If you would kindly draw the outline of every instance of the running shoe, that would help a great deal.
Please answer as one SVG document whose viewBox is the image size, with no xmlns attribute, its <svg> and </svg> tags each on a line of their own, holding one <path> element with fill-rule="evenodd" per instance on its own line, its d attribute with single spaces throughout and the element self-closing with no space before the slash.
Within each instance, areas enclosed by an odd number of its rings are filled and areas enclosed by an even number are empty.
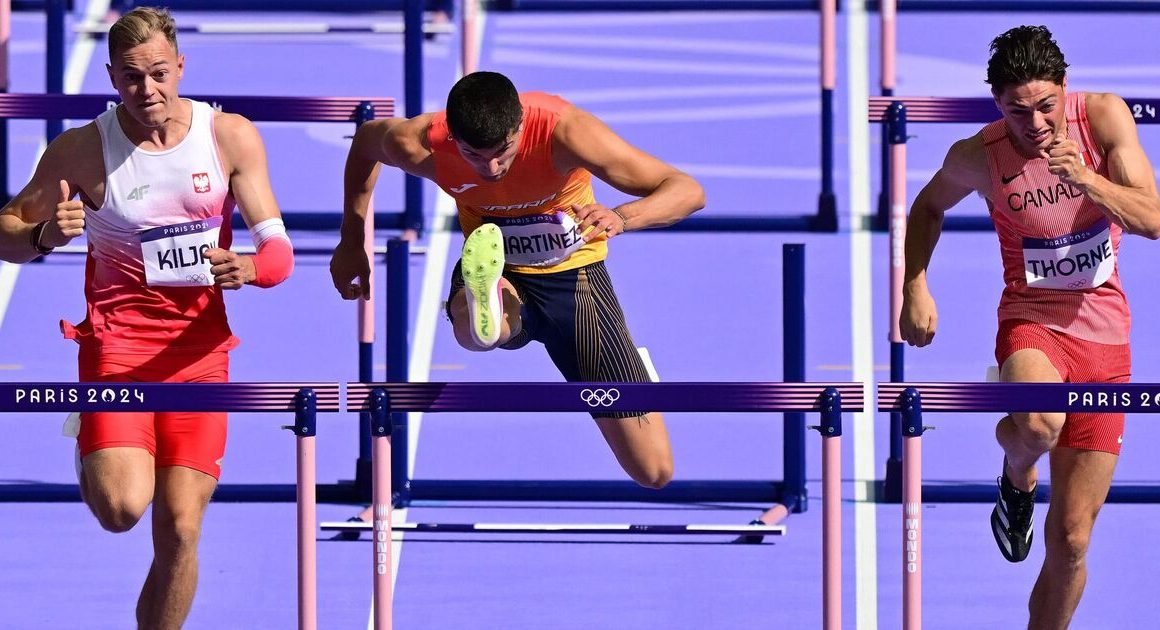
<svg viewBox="0 0 1160 630">
<path fill-rule="evenodd" d="M 991 516 L 991 524 L 995 539 L 1004 557 L 1010 562 L 1021 562 L 1028 556 L 1033 538 L 1033 513 L 1035 497 L 1035 490 L 1024 492 L 1014 487 L 1007 476 L 1004 465 L 1003 475 L 997 480 L 999 488 L 998 499 Z"/>
<path fill-rule="evenodd" d="M 465 241 L 461 257 L 461 270 L 467 292 L 468 307 L 471 319 L 473 336 L 480 345 L 487 347 L 495 346 L 500 337 L 503 312 L 499 281 L 502 276 L 505 261 L 502 234 L 497 225 L 483 224 L 472 232 Z"/>
</svg>

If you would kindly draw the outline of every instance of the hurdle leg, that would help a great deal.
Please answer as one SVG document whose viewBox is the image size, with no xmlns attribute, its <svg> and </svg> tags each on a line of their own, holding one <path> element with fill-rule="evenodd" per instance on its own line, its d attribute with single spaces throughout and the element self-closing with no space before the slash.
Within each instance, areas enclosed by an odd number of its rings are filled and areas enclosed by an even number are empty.
<svg viewBox="0 0 1160 630">
<path fill-rule="evenodd" d="M 823 629 L 828 630 L 840 630 L 842 626 L 841 602 L 842 596 L 842 573 L 841 456 L 841 396 L 835 388 L 827 388 L 821 398 L 822 422 L 818 429 L 822 437 L 823 565 Z"/>
<path fill-rule="evenodd" d="M 823 627 L 827 630 L 839 630 L 841 626 L 842 561 L 841 526 L 841 458 L 840 437 L 823 437 L 823 553 L 824 565 L 823 569 L 824 599 Z"/>
<path fill-rule="evenodd" d="M 392 626 L 392 542 L 391 520 L 392 502 L 391 416 L 387 393 L 380 388 L 371 393 L 373 487 L 372 491 L 374 580 L 373 593 L 373 618 L 375 630 L 390 630 Z"/>
<path fill-rule="evenodd" d="M 920 399 L 916 390 L 909 388 L 903 394 L 902 410 L 903 420 L 902 503 L 903 530 L 903 630 L 919 630 L 921 626 L 922 577 L 921 520 L 922 495 L 921 460 L 921 438 L 924 428 L 922 424 Z"/>
<path fill-rule="evenodd" d="M 317 545 L 315 531 L 317 521 L 316 502 L 316 470 L 315 445 L 317 405 L 314 390 L 307 388 L 299 391 L 296 397 L 296 424 L 292 428 L 296 434 L 297 466 L 297 534 L 298 566 L 298 630 L 317 630 Z"/>
</svg>

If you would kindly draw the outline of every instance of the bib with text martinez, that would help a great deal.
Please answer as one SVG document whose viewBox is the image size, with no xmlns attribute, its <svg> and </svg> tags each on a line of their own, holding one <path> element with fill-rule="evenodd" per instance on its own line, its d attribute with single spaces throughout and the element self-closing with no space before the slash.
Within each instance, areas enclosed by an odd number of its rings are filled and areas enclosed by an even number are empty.
<svg viewBox="0 0 1160 630">
<path fill-rule="evenodd" d="M 1112 276 L 1115 268 L 1115 255 L 1111 237 L 1111 224 L 1106 217 L 1084 230 L 1075 233 L 1049 239 L 1023 238 L 1023 251 L 1026 282 L 1029 287 L 1071 290 L 1083 290 L 1100 286 Z"/>
<path fill-rule="evenodd" d="M 153 228 L 145 231 L 140 235 L 140 239 L 147 284 L 151 286 L 212 286 L 214 282 L 210 263 L 204 252 L 218 246 L 222 216 L 207 219 Z"/>
<path fill-rule="evenodd" d="M 503 235 L 506 263 L 510 265 L 527 266 L 549 266 L 561 263 L 584 245 L 576 223 L 571 215 L 563 211 L 556 211 L 550 214 L 542 214 L 519 217 L 485 217 L 483 222 L 497 224 Z"/>
</svg>

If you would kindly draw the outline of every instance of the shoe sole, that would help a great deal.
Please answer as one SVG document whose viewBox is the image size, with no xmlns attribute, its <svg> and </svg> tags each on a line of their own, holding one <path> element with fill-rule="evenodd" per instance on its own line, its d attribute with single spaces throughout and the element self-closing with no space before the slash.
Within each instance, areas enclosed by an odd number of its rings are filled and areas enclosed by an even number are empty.
<svg viewBox="0 0 1160 630">
<path fill-rule="evenodd" d="M 498 342 L 501 332 L 502 303 L 499 285 L 504 266 L 504 255 L 502 233 L 495 224 L 484 224 L 472 232 L 465 241 L 461 258 L 461 270 L 467 292 L 468 309 L 471 319 L 471 331 L 476 342 L 486 347 L 494 346 Z"/>
</svg>

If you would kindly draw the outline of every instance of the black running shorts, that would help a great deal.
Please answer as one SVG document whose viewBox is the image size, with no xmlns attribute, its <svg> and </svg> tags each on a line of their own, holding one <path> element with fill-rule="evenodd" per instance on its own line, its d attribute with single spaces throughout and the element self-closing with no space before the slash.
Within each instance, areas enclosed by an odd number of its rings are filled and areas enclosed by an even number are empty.
<svg viewBox="0 0 1160 630">
<path fill-rule="evenodd" d="M 533 340 L 543 343 L 550 357 L 567 381 L 600 382 L 650 382 L 649 373 L 631 337 L 607 270 L 602 260 L 575 269 L 552 273 L 530 274 L 505 270 L 503 276 L 514 286 L 521 301 L 522 332 L 500 347 L 515 350 Z M 447 313 L 451 319 L 450 300 L 464 286 L 460 263 L 452 271 Z M 633 413 L 605 413 L 597 417 L 633 417 Z"/>
</svg>

